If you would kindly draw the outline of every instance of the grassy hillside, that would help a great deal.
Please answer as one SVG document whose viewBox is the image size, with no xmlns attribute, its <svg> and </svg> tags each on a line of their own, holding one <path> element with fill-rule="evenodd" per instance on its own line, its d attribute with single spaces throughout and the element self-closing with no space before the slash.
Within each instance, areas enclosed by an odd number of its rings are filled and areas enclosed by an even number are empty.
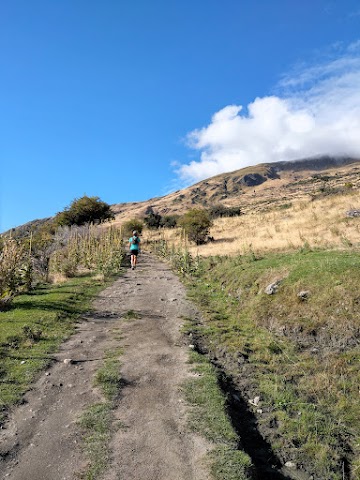
<svg viewBox="0 0 360 480">
<path fill-rule="evenodd" d="M 269 254 L 260 258 L 249 256 L 228 257 L 224 256 L 212 257 L 201 261 L 197 277 L 190 282 L 190 294 L 202 311 L 203 321 L 190 320 L 187 329 L 200 351 L 208 352 L 214 363 L 219 366 L 232 386 L 229 409 L 236 413 L 233 418 L 245 449 L 251 456 L 255 466 L 260 462 L 253 438 L 255 434 L 266 440 L 281 465 L 292 462 L 299 471 L 307 471 L 307 477 L 331 480 L 360 479 L 360 404 L 359 399 L 360 369 L 360 314 L 359 305 L 360 257 L 359 253 L 315 251 L 305 251 L 287 254 Z M 265 293 L 266 287 L 275 283 L 273 295 Z"/>
<path fill-rule="evenodd" d="M 252 252 L 259 254 L 276 251 L 280 252 L 296 250 L 302 248 L 352 249 L 360 246 L 360 218 L 348 216 L 348 212 L 354 209 L 360 209 L 360 196 L 359 189 L 349 188 L 344 191 L 320 192 L 317 198 L 311 199 L 295 198 L 290 201 L 280 199 L 275 203 L 263 205 L 261 209 L 248 210 L 238 217 L 215 219 L 213 226 L 209 232 L 215 241 L 202 245 L 188 244 L 187 247 L 192 254 L 204 256 L 226 254 L 230 255 L 245 254 Z M 144 232 L 144 240 L 153 241 L 163 238 L 171 244 L 178 246 L 182 244 L 180 229 L 168 229 L 168 230 Z"/>
</svg>

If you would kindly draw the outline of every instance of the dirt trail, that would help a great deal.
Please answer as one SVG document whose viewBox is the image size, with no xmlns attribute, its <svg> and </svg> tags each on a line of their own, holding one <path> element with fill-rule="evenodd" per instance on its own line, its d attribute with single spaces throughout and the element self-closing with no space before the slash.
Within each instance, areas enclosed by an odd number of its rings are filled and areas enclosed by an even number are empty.
<svg viewBox="0 0 360 480">
<path fill-rule="evenodd" d="M 43 374 L 26 396 L 23 405 L 15 409 L 5 429 L 0 432 L 0 479 L 21 480 L 75 480 L 87 464 L 82 452 L 79 430 L 76 422 L 85 407 L 100 400 L 100 394 L 92 385 L 93 376 L 102 363 L 105 351 L 123 345 L 124 353 L 121 357 L 121 371 L 124 385 L 118 406 L 114 413 L 114 421 L 122 425 L 114 434 L 110 447 L 111 461 L 104 480 L 205 480 L 209 478 L 204 460 L 208 446 L 204 440 L 188 431 L 186 427 L 186 415 L 188 410 L 179 388 L 184 379 L 191 375 L 187 361 L 187 347 L 182 345 L 179 330 L 183 318 L 193 313 L 192 306 L 185 299 L 183 287 L 166 265 L 147 255 L 142 255 L 137 270 L 129 272 L 100 294 L 95 303 L 95 312 L 79 324 L 77 333 L 64 343 L 53 366 Z M 125 318 L 130 309 L 137 313 L 136 318 Z M 64 359 L 71 359 L 72 363 L 64 363 Z"/>
</svg>

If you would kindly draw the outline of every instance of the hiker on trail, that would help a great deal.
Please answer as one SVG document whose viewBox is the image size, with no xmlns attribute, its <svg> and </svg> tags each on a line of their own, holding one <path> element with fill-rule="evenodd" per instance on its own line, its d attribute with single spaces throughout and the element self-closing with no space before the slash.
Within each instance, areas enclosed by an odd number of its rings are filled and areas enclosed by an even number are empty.
<svg viewBox="0 0 360 480">
<path fill-rule="evenodd" d="M 139 249 L 140 239 L 136 230 L 133 231 L 133 235 L 129 240 L 130 249 L 131 269 L 133 270 L 135 269 L 137 262 L 137 256 L 139 252 Z"/>
</svg>

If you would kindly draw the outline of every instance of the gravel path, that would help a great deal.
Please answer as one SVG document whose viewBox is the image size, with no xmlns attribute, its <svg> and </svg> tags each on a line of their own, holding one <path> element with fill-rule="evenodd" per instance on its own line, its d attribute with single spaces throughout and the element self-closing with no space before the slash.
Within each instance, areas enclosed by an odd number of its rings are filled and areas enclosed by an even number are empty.
<svg viewBox="0 0 360 480">
<path fill-rule="evenodd" d="M 5 429 L 0 432 L 0 480 L 76 480 L 86 467 L 86 460 L 83 456 L 77 420 L 87 406 L 101 400 L 101 395 L 93 386 L 93 376 L 103 362 L 104 352 L 120 346 L 124 347 L 124 354 L 120 357 L 123 385 L 120 400 L 114 412 L 114 422 L 121 425 L 114 433 L 110 447 L 110 465 L 102 478 L 106 480 L 209 480 L 209 476 L 204 458 L 209 446 L 203 439 L 187 430 L 186 416 L 190 407 L 186 406 L 179 386 L 191 373 L 187 362 L 187 347 L 182 343 L 179 331 L 183 318 L 194 314 L 192 305 L 186 300 L 183 286 L 164 263 L 144 254 L 139 259 L 139 267 L 134 271 L 128 270 L 126 274 L 99 295 L 95 303 L 95 312 L 79 323 L 77 331 L 62 347 L 57 356 L 58 361 L 42 375 L 25 398 L 23 404 L 14 410 Z M 65 363 L 64 359 L 71 359 L 72 363 Z M 137 315 L 128 315 L 131 310 Z"/>
</svg>

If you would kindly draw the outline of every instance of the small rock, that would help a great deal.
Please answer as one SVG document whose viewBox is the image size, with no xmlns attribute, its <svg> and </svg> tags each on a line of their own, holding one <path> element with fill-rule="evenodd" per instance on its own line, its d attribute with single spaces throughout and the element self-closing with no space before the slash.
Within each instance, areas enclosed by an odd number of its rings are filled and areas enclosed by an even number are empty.
<svg viewBox="0 0 360 480">
<path fill-rule="evenodd" d="M 266 294 L 271 295 L 275 294 L 278 290 L 280 283 L 280 281 L 276 281 L 276 282 L 269 284 L 264 290 Z"/>
<path fill-rule="evenodd" d="M 172 302 L 177 301 L 177 298 L 171 298 L 170 301 Z"/>
<path fill-rule="evenodd" d="M 296 468 L 296 464 L 293 462 L 289 461 L 285 463 L 285 467 L 290 468 Z"/>
<path fill-rule="evenodd" d="M 52 374 L 50 372 L 46 372 L 45 374 L 46 376 L 50 376 Z"/>
<path fill-rule="evenodd" d="M 263 412 L 263 410 L 261 409 L 257 409 L 257 413 L 260 414 L 264 413 Z"/>
<path fill-rule="evenodd" d="M 195 345 L 191 344 L 189 345 L 189 349 L 194 350 L 195 350 Z"/>
<path fill-rule="evenodd" d="M 258 396 L 256 396 L 253 400 L 249 400 L 249 403 L 254 406 L 258 406 L 260 401 L 260 397 Z"/>
<path fill-rule="evenodd" d="M 360 217 L 360 210 L 358 209 L 353 209 L 348 211 L 347 210 L 346 215 L 348 217 Z"/>
<path fill-rule="evenodd" d="M 310 292 L 308 291 L 303 290 L 301 291 L 297 294 L 297 298 L 298 297 L 300 301 L 306 301 L 308 299 Z"/>
<path fill-rule="evenodd" d="M 72 364 L 73 363 L 72 359 L 64 359 L 63 363 L 66 364 Z"/>
<path fill-rule="evenodd" d="M 26 363 L 24 359 L 23 361 L 20 362 L 20 365 L 22 365 Z"/>
</svg>

